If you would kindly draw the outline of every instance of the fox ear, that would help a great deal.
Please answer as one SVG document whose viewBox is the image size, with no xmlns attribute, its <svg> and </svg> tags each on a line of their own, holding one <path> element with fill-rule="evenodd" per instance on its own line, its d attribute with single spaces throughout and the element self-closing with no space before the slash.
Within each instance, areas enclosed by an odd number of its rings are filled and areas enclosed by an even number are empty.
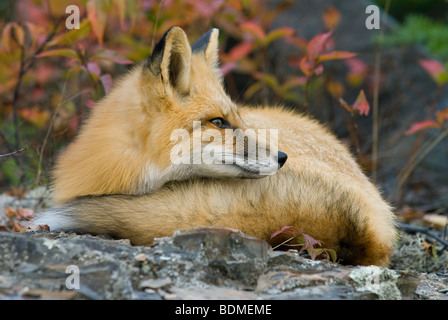
<svg viewBox="0 0 448 320">
<path fill-rule="evenodd" d="M 215 28 L 210 30 L 203 36 L 192 45 L 192 52 L 195 54 L 200 53 L 204 54 L 207 62 L 213 67 L 217 66 L 218 60 L 218 47 L 219 41 L 218 43 L 219 30 Z"/>
<path fill-rule="evenodd" d="M 180 27 L 173 27 L 168 30 L 160 41 L 156 45 L 151 56 L 148 58 L 147 65 L 148 67 L 155 76 L 160 76 L 164 85 L 170 85 L 175 89 L 183 93 L 188 92 L 189 85 L 191 58 L 191 48 L 185 33 Z"/>
</svg>

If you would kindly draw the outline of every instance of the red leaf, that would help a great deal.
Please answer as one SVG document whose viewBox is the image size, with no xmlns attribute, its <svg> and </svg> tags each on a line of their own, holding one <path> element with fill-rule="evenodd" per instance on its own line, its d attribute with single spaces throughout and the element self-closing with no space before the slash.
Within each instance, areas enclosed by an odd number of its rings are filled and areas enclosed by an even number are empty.
<svg viewBox="0 0 448 320">
<path fill-rule="evenodd" d="M 252 34 L 259 40 L 264 40 L 266 36 L 266 35 L 263 29 L 257 24 L 253 22 L 246 22 L 240 25 L 241 30 L 250 32 Z"/>
<path fill-rule="evenodd" d="M 88 99 L 85 103 L 86 103 L 87 107 L 92 108 L 94 107 L 96 103 L 92 100 Z"/>
<path fill-rule="evenodd" d="M 290 78 L 283 83 L 283 87 L 288 88 L 288 89 L 291 88 L 299 86 L 305 85 L 308 80 L 307 77 L 301 76 L 295 76 Z"/>
<path fill-rule="evenodd" d="M 295 46 L 296 47 L 304 51 L 305 51 L 307 47 L 307 43 L 306 39 L 303 38 L 296 35 L 296 36 L 289 37 L 285 39 L 285 42 Z"/>
<path fill-rule="evenodd" d="M 272 239 L 277 236 L 281 234 L 286 235 L 293 237 L 297 237 L 299 235 L 299 231 L 294 227 L 290 226 L 284 226 L 279 230 L 272 233 L 270 239 Z"/>
<path fill-rule="evenodd" d="M 115 51 L 107 49 L 101 49 L 89 60 L 93 61 L 95 60 L 102 59 L 112 61 L 119 64 L 133 64 L 133 62 L 120 55 L 120 54 Z"/>
<path fill-rule="evenodd" d="M 243 41 L 245 42 L 240 43 L 232 48 L 226 57 L 226 62 L 231 62 L 239 60 L 245 57 L 252 51 L 253 47 L 253 43 L 248 41 Z"/>
<path fill-rule="evenodd" d="M 97 76 L 95 77 L 99 77 L 101 73 L 101 71 L 98 65 L 94 62 L 89 62 L 87 65 L 87 69 L 91 74 Z"/>
<path fill-rule="evenodd" d="M 34 217 L 34 210 L 29 208 L 21 208 L 17 209 L 17 218 L 22 219 L 30 219 Z"/>
<path fill-rule="evenodd" d="M 291 28 L 287 27 L 282 27 L 271 31 L 271 32 L 268 33 L 264 40 L 264 45 L 266 46 L 270 44 L 273 41 L 280 38 L 286 37 L 290 37 L 294 35 L 295 34 L 295 30 Z"/>
<path fill-rule="evenodd" d="M 35 226 L 31 226 L 26 229 L 28 230 L 43 230 L 50 231 L 50 229 L 48 225 L 33 225 Z"/>
<path fill-rule="evenodd" d="M 20 225 L 18 221 L 14 221 L 13 224 L 13 231 L 18 233 L 22 233 L 26 231 L 26 227 L 25 227 L 21 225 Z"/>
<path fill-rule="evenodd" d="M 5 25 L 2 32 L 2 42 L 6 50 L 6 52 L 11 53 L 11 49 L 13 41 L 11 32 L 14 22 L 10 22 Z"/>
<path fill-rule="evenodd" d="M 299 65 L 299 66 L 302 72 L 308 77 L 312 76 L 313 75 L 313 71 L 315 67 L 315 62 L 312 60 L 308 59 L 308 56 L 305 56 L 300 60 Z"/>
<path fill-rule="evenodd" d="M 446 120 L 448 120 L 448 108 L 445 109 L 439 112 L 437 112 L 436 116 L 437 120 L 439 123 L 443 123 Z"/>
<path fill-rule="evenodd" d="M 426 71 L 438 85 L 442 85 L 448 82 L 448 73 L 444 65 L 438 61 L 437 60 L 427 59 L 421 59 L 420 58 L 419 63 Z"/>
<path fill-rule="evenodd" d="M 405 132 L 406 135 L 410 135 L 416 132 L 430 128 L 435 128 L 440 129 L 441 127 L 440 123 L 437 122 L 432 120 L 424 120 L 426 121 L 418 122 L 413 124 L 410 129 Z"/>
<path fill-rule="evenodd" d="M 230 63 L 226 63 L 220 66 L 220 70 L 223 75 L 225 75 L 230 72 L 237 67 L 237 63 L 235 62 L 228 62 Z"/>
<path fill-rule="evenodd" d="M 322 18 L 323 21 L 327 29 L 334 29 L 339 23 L 341 16 L 341 12 L 332 6 L 331 6 L 323 13 Z"/>
<path fill-rule="evenodd" d="M 357 55 L 355 54 L 357 53 L 353 53 L 345 51 L 334 51 L 332 52 L 320 55 L 318 58 L 318 63 L 331 60 L 346 59 L 352 58 Z"/>
<path fill-rule="evenodd" d="M 20 116 L 28 121 L 32 123 L 36 126 L 40 128 L 47 123 L 47 122 L 50 117 L 50 113 L 46 110 L 41 110 L 36 107 L 31 107 L 33 108 L 22 108 L 19 112 Z"/>
<path fill-rule="evenodd" d="M 103 86 L 106 94 L 109 93 L 110 90 L 112 86 L 112 78 L 110 74 L 106 74 L 102 76 L 101 75 L 100 79 Z"/>
<path fill-rule="evenodd" d="M 319 35 L 315 37 L 308 43 L 307 48 L 307 52 L 308 56 L 314 58 L 321 54 L 325 48 L 325 44 L 331 36 L 332 32 L 331 31 L 326 33 Z"/>
<path fill-rule="evenodd" d="M 314 247 L 312 246 L 317 245 L 322 246 L 321 242 L 306 234 L 302 232 L 302 236 L 304 237 L 305 243 L 304 249 L 306 249 L 305 247 Z"/>
<path fill-rule="evenodd" d="M 368 74 L 369 70 L 369 68 L 367 64 L 361 60 L 356 58 L 352 58 L 345 61 L 345 62 L 349 69 L 349 71 L 347 75 L 347 80 L 351 86 L 360 86 Z"/>
<path fill-rule="evenodd" d="M 359 111 L 360 115 L 368 115 L 370 108 L 369 104 L 366 98 L 365 94 L 363 90 L 362 89 L 352 107 L 354 109 L 358 111 Z"/>
<path fill-rule="evenodd" d="M 87 16 L 89 20 L 92 27 L 94 33 L 99 42 L 100 46 L 102 45 L 106 22 L 106 16 L 104 12 L 100 7 L 100 2 L 95 0 L 89 0 L 86 5 L 87 12 Z"/>
</svg>

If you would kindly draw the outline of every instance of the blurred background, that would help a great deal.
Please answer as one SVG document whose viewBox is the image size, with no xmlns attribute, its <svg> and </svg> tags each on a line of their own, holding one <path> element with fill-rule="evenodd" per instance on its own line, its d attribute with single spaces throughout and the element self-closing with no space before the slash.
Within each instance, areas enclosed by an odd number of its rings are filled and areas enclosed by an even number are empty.
<svg viewBox="0 0 448 320">
<path fill-rule="evenodd" d="M 96 102 L 107 93 L 121 74 L 151 54 L 153 46 L 170 27 L 175 25 L 183 27 L 192 43 L 212 27 L 220 28 L 220 58 L 227 91 L 234 100 L 242 104 L 274 104 L 285 105 L 306 113 L 329 126 L 351 149 L 362 167 L 397 209 L 397 213 L 405 220 L 419 219 L 426 214 L 448 216 L 448 89 L 448 3 L 444 0 L 379 0 L 374 2 L 361 0 L 343 1 L 332 0 L 296 1 L 228 0 L 186 1 L 124 0 L 2 0 L 0 4 L 0 192 L 20 197 L 35 188 L 49 185 L 51 169 L 58 154 L 70 143 Z M 366 26 L 366 7 L 372 3 L 380 8 L 380 28 L 369 30 Z M 65 12 L 69 4 L 79 7 L 79 29 L 67 29 L 66 21 L 72 12 Z"/>
</svg>

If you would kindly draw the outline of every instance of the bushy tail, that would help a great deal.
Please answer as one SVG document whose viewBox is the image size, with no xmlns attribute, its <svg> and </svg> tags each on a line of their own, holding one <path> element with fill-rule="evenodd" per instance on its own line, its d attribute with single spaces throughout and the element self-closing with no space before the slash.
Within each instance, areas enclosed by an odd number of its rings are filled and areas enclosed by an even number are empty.
<svg viewBox="0 0 448 320">
<path fill-rule="evenodd" d="M 205 221 L 188 219 L 188 215 L 184 220 L 175 213 L 180 208 L 166 205 L 162 195 L 143 195 L 139 196 L 117 195 L 110 195 L 106 196 L 91 196 L 78 198 L 44 212 L 31 221 L 31 225 L 48 225 L 51 231 L 72 231 L 80 233 L 96 234 L 107 234 L 114 237 L 128 239 L 135 245 L 150 245 L 155 237 L 171 236 L 176 230 L 206 224 Z"/>
<path fill-rule="evenodd" d="M 84 197 L 72 200 L 62 205 L 43 212 L 30 222 L 31 225 L 47 225 L 51 231 L 70 231 L 82 233 L 97 234 L 106 234 L 122 238 L 133 238 L 129 235 L 140 233 L 138 220 L 131 221 L 137 218 L 136 216 L 146 214 L 140 210 L 136 210 L 135 202 L 139 202 L 139 197 L 121 196 L 108 196 L 107 202 L 101 197 Z M 148 239 L 149 244 L 153 239 Z"/>
</svg>

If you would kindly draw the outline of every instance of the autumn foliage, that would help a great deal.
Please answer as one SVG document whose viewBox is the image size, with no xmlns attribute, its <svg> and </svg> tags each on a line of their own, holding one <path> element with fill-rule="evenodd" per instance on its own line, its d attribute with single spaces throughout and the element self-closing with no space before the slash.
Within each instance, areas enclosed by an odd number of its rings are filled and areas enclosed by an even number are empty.
<svg viewBox="0 0 448 320">
<path fill-rule="evenodd" d="M 335 7 L 329 7 L 320 18 L 323 27 L 310 38 L 305 38 L 287 25 L 274 26 L 273 21 L 293 3 L 286 0 L 275 5 L 263 0 L 240 1 L 234 0 L 185 0 L 181 1 L 133 0 L 18 0 L 12 3 L 12 17 L 0 19 L 0 188 L 18 196 L 38 186 L 49 184 L 49 173 L 55 157 L 74 137 L 96 102 L 109 92 L 119 76 L 150 55 L 155 44 L 169 28 L 176 25 L 182 27 L 193 42 L 213 27 L 220 29 L 220 66 L 229 95 L 238 102 L 252 104 L 263 103 L 288 105 L 308 114 L 313 106 L 313 91 L 325 92 L 336 102 L 344 116 L 350 143 L 362 168 L 368 168 L 368 161 L 362 151 L 362 142 L 358 136 L 357 123 L 359 117 L 369 116 L 371 109 L 366 93 L 372 81 L 372 67 L 352 52 L 339 48 L 334 38 L 334 31 L 343 17 Z M 272 242 L 276 248 L 294 248 L 301 252 L 307 252 L 311 258 L 337 260 L 335 253 L 297 228 L 286 226 L 272 234 Z M 421 134 L 429 130 L 439 130 L 441 139 L 447 135 L 448 107 L 430 112 L 427 119 L 414 123 L 403 135 Z M 439 92 L 446 89 L 448 81 L 448 65 L 436 60 L 423 59 L 416 62 L 427 72 L 429 81 L 433 81 Z M 288 60 L 284 62 L 293 72 L 285 76 L 278 74 L 270 62 L 269 49 L 279 42 L 284 42 L 292 48 Z M 67 29 L 67 5 L 76 5 L 80 11 L 79 28 Z M 33 213 L 10 208 L 7 215 L 14 220 L 13 231 L 24 231 L 17 221 L 29 218 Z M 327 64 L 330 60 L 344 65 L 345 74 L 334 77 L 327 73 Z M 356 99 L 344 97 L 349 87 L 359 93 Z M 405 182 L 410 173 L 405 171 L 401 178 Z M 409 172 L 419 163 L 410 163 Z"/>
<path fill-rule="evenodd" d="M 15 154 L 0 161 L 1 170 L 0 183 L 3 188 L 18 186 L 28 189 L 48 182 L 48 172 L 59 149 L 65 146 L 74 136 L 96 101 L 108 93 L 119 75 L 136 63 L 149 56 L 155 43 L 173 24 L 184 28 L 193 41 L 212 27 L 220 28 L 221 54 L 221 66 L 230 95 L 243 102 L 287 102 L 296 104 L 297 108 L 308 109 L 310 102 L 310 91 L 314 80 L 323 74 L 325 61 L 353 58 L 355 53 L 335 50 L 331 30 L 337 26 L 341 13 L 330 7 L 322 18 L 322 25 L 329 31 L 306 40 L 288 26 L 271 28 L 273 20 L 292 4 L 288 0 L 274 7 L 265 1 L 242 1 L 226 0 L 204 1 L 137 1 L 123 0 L 43 1 L 21 0 L 14 3 L 14 18 L 11 22 L 0 21 L 2 39 L 0 49 L 0 65 L 1 137 L 0 154 Z M 288 62 L 297 72 L 292 76 L 279 79 L 269 67 L 267 49 L 277 41 L 285 41 L 296 48 Z M 80 12 L 79 27 L 74 29 L 68 29 L 65 22 L 69 15 L 66 11 L 67 5 L 76 5 Z M 349 66 L 351 81 L 361 85 L 364 71 L 361 60 L 353 60 Z M 329 92 L 336 98 L 341 99 L 344 91 L 342 83 L 329 81 L 326 85 Z M 244 76 L 248 83 L 243 89 L 235 86 L 235 78 Z M 365 100 L 361 114 L 368 114 L 368 104 Z M 19 155 L 14 153 L 19 150 L 26 150 Z"/>
<path fill-rule="evenodd" d="M 368 65 L 353 52 L 343 51 L 334 40 L 334 32 L 341 20 L 341 12 L 330 6 L 321 17 L 322 28 L 312 38 L 305 38 L 287 25 L 273 25 L 273 21 L 293 3 L 287 0 L 276 5 L 263 0 L 249 1 L 221 0 L 196 1 L 114 0 L 104 1 L 92 0 L 64 1 L 20 0 L 13 3 L 13 17 L 8 21 L 0 21 L 1 34 L 0 57 L 0 169 L 0 186 L 5 190 L 15 187 L 27 189 L 48 184 L 49 171 L 58 152 L 73 139 L 90 110 L 111 88 L 122 73 L 150 55 L 155 43 L 173 25 L 183 27 L 193 42 L 212 27 L 220 28 L 220 68 L 225 77 L 225 84 L 231 97 L 241 103 L 261 103 L 293 105 L 298 111 L 310 112 L 313 106 L 313 92 L 324 90 L 340 107 L 345 119 L 350 141 L 361 165 L 368 169 L 369 161 L 362 151 L 362 141 L 358 137 L 357 118 L 370 115 L 370 106 L 364 90 L 371 90 L 372 66 Z M 427 119 L 414 123 L 405 133 L 409 135 L 426 130 L 444 130 L 448 117 L 448 108 L 431 113 Z M 279 76 L 269 60 L 269 49 L 279 42 L 284 42 L 292 48 L 285 62 L 293 72 Z M 428 74 L 440 92 L 448 81 L 447 66 L 440 61 L 424 59 L 417 62 Z M 79 7 L 79 27 L 68 30 L 66 23 L 69 14 L 66 10 L 69 4 Z M 345 81 L 326 72 L 326 65 L 330 60 L 345 65 Z M 347 86 L 360 91 L 355 101 L 346 98 Z"/>
</svg>

